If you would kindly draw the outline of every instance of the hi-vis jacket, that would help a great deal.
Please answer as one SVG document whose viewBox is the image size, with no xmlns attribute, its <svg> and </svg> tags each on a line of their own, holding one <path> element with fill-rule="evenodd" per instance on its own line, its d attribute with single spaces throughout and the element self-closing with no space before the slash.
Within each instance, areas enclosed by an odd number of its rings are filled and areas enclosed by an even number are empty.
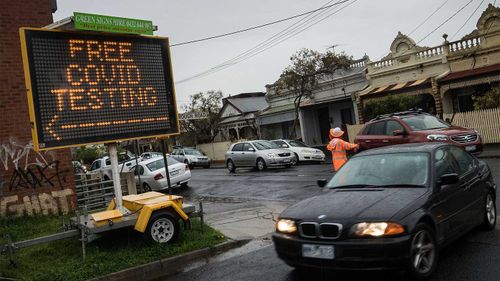
<svg viewBox="0 0 500 281">
<path fill-rule="evenodd" d="M 327 146 L 327 149 L 332 152 L 332 159 L 333 163 L 334 171 L 338 171 L 345 163 L 347 160 L 346 152 L 347 150 L 351 150 L 356 148 L 359 146 L 356 144 L 352 144 L 343 140 L 339 138 L 333 138 L 329 143 Z"/>
</svg>

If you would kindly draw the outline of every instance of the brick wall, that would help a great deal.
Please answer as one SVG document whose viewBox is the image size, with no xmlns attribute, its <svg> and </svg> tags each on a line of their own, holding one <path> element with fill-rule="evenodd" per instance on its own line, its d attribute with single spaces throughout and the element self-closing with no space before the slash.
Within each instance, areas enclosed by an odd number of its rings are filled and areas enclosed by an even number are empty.
<svg viewBox="0 0 500 281">
<path fill-rule="evenodd" d="M 75 205 L 73 177 L 71 163 L 71 155 L 69 149 L 56 150 L 45 153 L 36 153 L 30 145 L 32 139 L 30 126 L 23 67 L 20 48 L 19 27 L 41 27 L 53 22 L 50 0 L 19 0 L 17 1 L 0 1 L 0 216 L 43 214 L 66 212 L 73 209 Z"/>
</svg>

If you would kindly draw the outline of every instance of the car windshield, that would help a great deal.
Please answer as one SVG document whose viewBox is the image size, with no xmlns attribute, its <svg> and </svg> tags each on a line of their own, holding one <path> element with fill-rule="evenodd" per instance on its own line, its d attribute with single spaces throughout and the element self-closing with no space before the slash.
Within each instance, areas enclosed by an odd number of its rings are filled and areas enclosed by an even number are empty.
<svg viewBox="0 0 500 281">
<path fill-rule="evenodd" d="M 193 149 L 185 149 L 185 154 L 188 155 L 192 155 L 203 156 L 203 155 L 200 151 Z"/>
<path fill-rule="evenodd" d="M 403 119 L 406 124 L 415 131 L 428 130 L 435 129 L 446 128 L 450 127 L 450 125 L 439 119 L 433 116 L 429 115 L 418 115 L 416 116 L 404 117 Z"/>
<path fill-rule="evenodd" d="M 280 146 L 270 141 L 253 141 L 252 143 L 258 150 L 262 150 L 273 149 L 280 148 Z"/>
<path fill-rule="evenodd" d="M 289 144 L 293 147 L 310 147 L 308 146 L 304 143 L 300 141 L 289 141 Z"/>
<path fill-rule="evenodd" d="M 146 164 L 147 168 L 151 171 L 155 171 L 159 169 L 161 169 L 165 167 L 163 159 L 159 159 L 148 164 Z M 168 165 L 169 166 L 179 163 L 181 163 L 170 157 L 167 157 Z"/>
<path fill-rule="evenodd" d="M 382 186 L 407 187 L 426 186 L 428 181 L 429 173 L 428 171 L 429 155 L 423 152 L 409 152 L 405 153 L 392 153 L 361 156 L 355 157 L 349 160 L 334 176 L 327 185 L 328 188 L 356 187 L 373 186 Z"/>
</svg>

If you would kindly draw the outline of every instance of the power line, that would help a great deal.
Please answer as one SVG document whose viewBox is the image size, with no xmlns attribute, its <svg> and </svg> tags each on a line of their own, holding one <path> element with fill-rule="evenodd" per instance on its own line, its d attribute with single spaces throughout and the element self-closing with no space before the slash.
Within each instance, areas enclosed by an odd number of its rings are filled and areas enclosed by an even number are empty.
<svg viewBox="0 0 500 281">
<path fill-rule="evenodd" d="M 425 36 L 420 40 L 415 44 L 417 44 L 421 43 L 424 40 L 429 36 L 432 34 L 440 28 L 450 20 L 453 18 L 464 9 L 471 3 L 475 0 L 471 0 L 463 6 L 451 16 L 444 21 L 444 22 L 439 25 Z"/>
<path fill-rule="evenodd" d="M 177 84 L 189 81 L 201 77 L 217 72 L 231 66 L 255 56 L 270 48 L 271 48 L 292 37 L 308 29 L 314 25 L 337 13 L 358 1 L 359 0 L 353 0 L 355 1 L 346 5 L 318 20 L 316 20 L 318 17 L 323 15 L 328 12 L 328 9 L 322 11 L 316 15 L 310 16 L 312 17 L 302 19 L 257 45 L 243 53 L 210 69 L 195 75 L 176 82 Z M 333 5 L 340 5 L 349 1 L 338 1 Z M 315 21 L 304 28 L 302 28 L 305 24 L 312 21 Z M 330 0 L 326 5 L 332 2 Z"/>
<path fill-rule="evenodd" d="M 409 33 L 408 32 L 408 36 L 412 34 L 419 28 L 423 25 L 435 14 L 448 2 L 450 1 L 448 0 L 446 0 L 433 12 L 422 22 L 417 26 Z"/>
<path fill-rule="evenodd" d="M 455 32 L 451 38 L 451 39 L 455 38 L 456 35 L 460 32 L 473 16 L 478 10 L 482 4 L 483 4 L 484 0 L 482 0 L 476 8 L 468 18 L 459 29 Z"/>
<path fill-rule="evenodd" d="M 215 39 L 232 35 L 261 28 L 265 27 L 297 18 L 314 13 L 321 10 L 327 9 L 332 7 L 344 3 L 350 0 L 346 0 L 339 3 L 335 3 L 327 6 L 323 6 L 317 9 L 306 12 L 285 18 L 259 25 L 226 33 L 194 40 L 187 41 L 179 43 L 173 44 L 170 46 L 172 47 L 190 44 Z"/>
<path fill-rule="evenodd" d="M 213 68 L 184 80 L 179 81 L 180 83 L 184 82 L 201 77 L 220 71 L 229 67 L 236 64 L 251 58 L 269 49 L 294 36 L 303 31 L 304 30 L 297 30 L 306 23 L 316 18 L 321 15 L 316 15 L 304 22 L 299 24 L 300 25 L 289 30 L 286 29 L 265 41 L 260 44 L 252 49 L 232 59 L 220 64 Z M 291 26 L 292 28 L 295 24 Z"/>
</svg>

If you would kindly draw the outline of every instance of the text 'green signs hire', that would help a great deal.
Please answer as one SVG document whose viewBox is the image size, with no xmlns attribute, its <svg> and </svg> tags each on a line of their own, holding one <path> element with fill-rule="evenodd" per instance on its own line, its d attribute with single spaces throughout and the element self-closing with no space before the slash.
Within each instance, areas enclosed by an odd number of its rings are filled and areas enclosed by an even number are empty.
<svg viewBox="0 0 500 281">
<path fill-rule="evenodd" d="M 93 14 L 74 12 L 74 20 L 75 28 L 81 30 L 88 30 L 110 32 L 123 33 L 140 34 L 153 35 L 153 26 L 152 21 L 117 17 L 106 16 Z"/>
</svg>

